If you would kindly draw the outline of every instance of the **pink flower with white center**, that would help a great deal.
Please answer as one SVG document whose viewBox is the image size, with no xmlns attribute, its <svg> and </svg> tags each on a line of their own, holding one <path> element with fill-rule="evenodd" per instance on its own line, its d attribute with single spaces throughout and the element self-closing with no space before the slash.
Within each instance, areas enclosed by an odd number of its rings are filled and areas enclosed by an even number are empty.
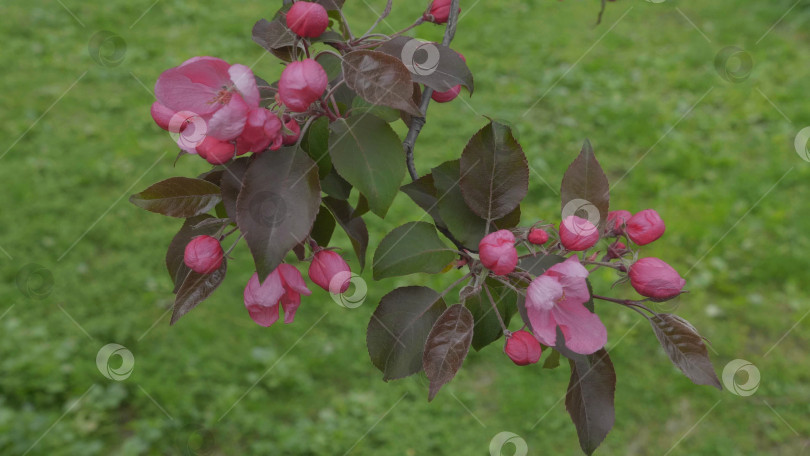
<svg viewBox="0 0 810 456">
<path fill-rule="evenodd" d="M 561 328 L 566 348 L 581 354 L 591 354 L 603 347 L 607 341 L 607 330 L 597 315 L 589 311 L 584 305 L 591 298 L 586 281 L 589 272 L 579 263 L 577 256 L 573 256 L 564 261 L 553 266 L 532 281 L 527 290 L 526 301 L 526 308 L 533 332 L 538 341 L 547 346 L 555 346 L 563 341 L 557 341 L 557 327 Z"/>
<path fill-rule="evenodd" d="M 196 153 L 195 147 L 207 136 L 223 141 L 233 140 L 243 132 L 249 111 L 258 106 L 260 97 L 253 73 L 248 67 L 239 64 L 231 65 L 223 60 L 212 57 L 193 57 L 177 67 L 166 70 L 160 76 L 155 86 L 156 103 L 152 108 L 152 115 L 158 125 L 174 133 L 179 133 L 188 127 L 172 128 L 171 124 L 188 124 L 191 118 L 199 118 L 203 124 L 202 131 L 195 132 L 196 144 L 183 139 L 183 134 L 177 144 L 190 153 Z M 178 115 L 182 118 L 177 122 L 172 119 Z"/>
<path fill-rule="evenodd" d="M 302 294 L 307 296 L 312 293 L 307 287 L 301 274 L 294 266 L 287 264 L 282 264 L 269 274 L 263 283 L 259 283 L 258 273 L 254 273 L 244 289 L 244 302 L 253 321 L 262 326 L 269 327 L 279 319 L 279 304 L 283 310 L 285 316 L 284 321 L 287 325 L 293 322 L 296 311 L 300 304 Z"/>
<path fill-rule="evenodd" d="M 484 237 L 479 244 L 479 256 L 481 263 L 495 274 L 503 276 L 513 272 L 518 262 L 517 251 L 515 247 L 515 236 L 508 230 L 499 230 Z"/>
</svg>

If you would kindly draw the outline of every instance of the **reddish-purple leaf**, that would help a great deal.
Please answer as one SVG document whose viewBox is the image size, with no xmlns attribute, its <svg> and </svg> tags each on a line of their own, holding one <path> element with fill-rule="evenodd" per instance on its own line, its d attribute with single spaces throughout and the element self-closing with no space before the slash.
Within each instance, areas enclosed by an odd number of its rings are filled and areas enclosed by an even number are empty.
<svg viewBox="0 0 810 456">
<path fill-rule="evenodd" d="M 209 297 L 224 280 L 227 270 L 227 260 L 223 260 L 222 264 L 219 269 L 209 274 L 200 274 L 190 270 L 187 274 L 180 288 L 177 293 L 170 322 L 170 325 L 174 325 L 180 318 L 193 309 L 200 303 Z"/>
<path fill-rule="evenodd" d="M 137 206 L 149 211 L 172 217 L 185 218 L 193 217 L 209 211 L 221 200 L 220 188 L 207 180 L 182 177 L 173 177 L 157 183 L 139 193 L 130 196 L 130 202 Z"/>
<path fill-rule="evenodd" d="M 650 318 L 653 329 L 659 341 L 672 362 L 676 366 L 693 382 L 698 385 L 710 385 L 722 391 L 722 386 L 716 374 L 703 339 L 694 327 L 689 322 L 674 314 L 656 314 Z"/>
<path fill-rule="evenodd" d="M 609 182 L 594 154 L 591 144 L 586 140 L 579 155 L 569 167 L 563 177 L 561 187 L 561 209 L 564 216 L 577 215 L 590 221 L 601 228 L 603 228 L 607 220 L 609 208 Z"/>
<path fill-rule="evenodd" d="M 357 50 L 344 55 L 342 65 L 344 74 L 344 78 L 348 86 L 361 97 L 372 104 L 386 106 L 405 111 L 412 115 L 421 116 L 420 108 L 412 101 L 413 91 L 411 74 L 405 66 L 399 59 L 381 52 L 366 50 Z"/>
<path fill-rule="evenodd" d="M 474 319 L 469 310 L 463 304 L 457 304 L 448 308 L 438 319 L 434 324 L 428 336 L 425 344 L 422 362 L 427 377 L 430 381 L 429 394 L 429 402 L 435 397 L 441 387 L 451 381 L 461 367 L 468 353 L 473 336 Z"/>
<path fill-rule="evenodd" d="M 571 370 L 571 375 L 565 401 L 566 408 L 569 413 L 576 428 L 581 448 L 587 455 L 591 455 L 602 442 L 614 425 L 615 419 L 614 399 L 616 379 L 614 368 L 606 350 L 601 349 L 590 355 L 582 355 L 569 353 L 562 353 L 568 357 Z"/>
</svg>

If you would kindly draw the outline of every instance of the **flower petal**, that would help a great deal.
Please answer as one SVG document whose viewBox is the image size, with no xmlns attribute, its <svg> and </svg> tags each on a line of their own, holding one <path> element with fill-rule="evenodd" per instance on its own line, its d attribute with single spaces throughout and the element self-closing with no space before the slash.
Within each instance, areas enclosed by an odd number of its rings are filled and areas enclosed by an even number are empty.
<svg viewBox="0 0 810 456">
<path fill-rule="evenodd" d="M 277 269 L 281 276 L 285 287 L 288 292 L 291 290 L 304 295 L 311 295 L 312 292 L 308 289 L 302 276 L 298 269 L 291 265 L 290 264 L 282 263 Z"/>
<path fill-rule="evenodd" d="M 223 106 L 213 114 L 208 122 L 207 135 L 225 141 L 233 139 L 239 136 L 244 129 L 247 118 L 249 107 L 238 93 L 233 93 L 228 104 Z"/>
<path fill-rule="evenodd" d="M 533 333 L 536 339 L 543 344 L 547 346 L 555 346 L 557 321 L 556 323 L 552 310 L 542 309 L 527 306 L 527 311 Z"/>
<path fill-rule="evenodd" d="M 253 321 L 261 326 L 268 327 L 275 323 L 279 317 L 279 309 L 277 305 L 269 307 L 256 305 L 247 307 L 250 316 Z"/>
<path fill-rule="evenodd" d="M 242 96 L 245 102 L 252 108 L 258 107 L 260 101 L 260 97 L 253 72 L 249 67 L 239 64 L 233 64 L 228 70 L 228 72 L 230 79 Z"/>
<path fill-rule="evenodd" d="M 162 72 L 155 86 L 155 96 L 159 102 L 174 111 L 191 111 L 200 115 L 210 114 L 221 106 L 210 102 L 216 95 L 219 89 L 203 84 L 194 82 L 177 68 L 173 68 Z"/>
<path fill-rule="evenodd" d="M 591 354 L 603 347 L 607 341 L 607 331 L 597 314 L 591 312 L 581 303 L 571 300 L 566 297 L 552 312 L 564 335 L 566 348 L 581 354 Z"/>
</svg>

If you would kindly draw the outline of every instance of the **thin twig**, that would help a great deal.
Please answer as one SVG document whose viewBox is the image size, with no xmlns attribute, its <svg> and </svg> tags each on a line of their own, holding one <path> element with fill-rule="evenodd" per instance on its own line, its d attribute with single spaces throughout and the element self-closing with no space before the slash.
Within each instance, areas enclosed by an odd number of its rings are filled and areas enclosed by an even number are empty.
<svg viewBox="0 0 810 456">
<path fill-rule="evenodd" d="M 392 8 L 393 0 L 388 0 L 385 8 L 383 12 L 377 19 L 369 29 L 363 36 L 363 37 L 367 36 L 378 26 L 381 21 L 387 17 L 390 13 Z"/>
<path fill-rule="evenodd" d="M 417 180 L 419 176 L 416 170 L 414 162 L 414 145 L 422 129 L 426 122 L 426 115 L 433 91 L 433 89 L 427 86 L 422 94 L 422 99 L 419 107 L 422 116 L 412 118 L 410 127 L 403 144 L 406 154 L 406 161 L 409 173 L 413 181 Z M 460 0 L 452 0 L 451 4 L 449 17 L 442 43 L 445 46 L 449 46 L 453 39 L 456 31 L 459 17 L 459 8 Z"/>
<path fill-rule="evenodd" d="M 440 294 L 439 299 L 443 298 L 443 297 L 462 282 L 472 277 L 472 273 L 467 273 L 447 288 Z"/>
</svg>

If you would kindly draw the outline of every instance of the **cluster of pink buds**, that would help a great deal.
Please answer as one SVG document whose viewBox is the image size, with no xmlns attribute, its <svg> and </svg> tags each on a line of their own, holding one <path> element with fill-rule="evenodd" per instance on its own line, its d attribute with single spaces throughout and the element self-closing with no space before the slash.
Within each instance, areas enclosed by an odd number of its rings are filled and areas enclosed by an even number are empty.
<svg viewBox="0 0 810 456">
<path fill-rule="evenodd" d="M 665 301 L 681 295 L 686 282 L 671 266 L 657 258 L 643 258 L 625 263 L 624 259 L 637 256 L 628 245 L 642 246 L 652 243 L 665 233 L 665 223 L 654 209 L 647 209 L 634 214 L 623 210 L 609 213 L 605 227 L 601 229 L 589 220 L 573 215 L 564 218 L 556 231 L 552 225 L 535 226 L 528 229 L 500 230 L 489 234 L 480 241 L 478 255 L 481 265 L 489 270 L 494 277 L 521 279 L 520 259 L 541 253 L 569 258 L 553 266 L 531 281 L 526 290 L 526 307 L 531 333 L 525 330 L 507 334 L 505 352 L 518 365 L 532 364 L 539 359 L 541 345 L 550 346 L 557 344 L 557 327 L 562 328 L 566 347 L 577 353 L 590 354 L 603 347 L 607 340 L 607 332 L 599 317 L 584 305 L 592 298 L 586 282 L 590 272 L 584 267 L 588 265 L 614 267 L 640 295 L 653 301 Z M 599 251 L 590 252 L 601 240 L 608 242 L 603 259 L 596 261 Z M 528 255 L 520 256 L 517 249 L 523 244 L 530 249 Z"/>
</svg>

